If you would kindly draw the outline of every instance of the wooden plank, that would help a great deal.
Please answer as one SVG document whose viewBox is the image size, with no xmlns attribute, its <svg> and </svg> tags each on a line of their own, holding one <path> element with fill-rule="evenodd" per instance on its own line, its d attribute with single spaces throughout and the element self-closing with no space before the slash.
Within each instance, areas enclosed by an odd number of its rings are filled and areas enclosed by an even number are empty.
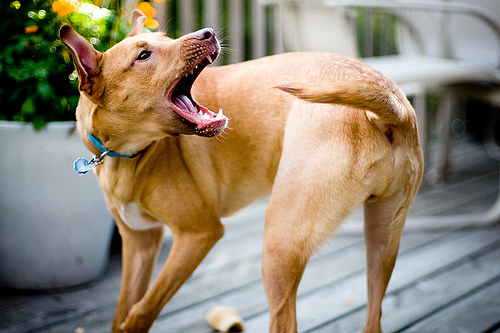
<svg viewBox="0 0 500 333">
<path fill-rule="evenodd" d="M 388 288 L 388 292 L 394 292 L 401 289 L 407 288 L 417 281 L 436 271 L 453 264 L 498 241 L 500 228 L 489 230 L 482 230 L 465 233 L 454 233 L 436 244 L 422 248 L 418 251 L 413 251 L 399 256 L 391 281 Z M 299 296 L 297 304 L 299 331 L 304 332 L 315 328 L 323 324 L 326 318 L 332 319 L 344 316 L 358 308 L 366 307 L 366 277 L 363 271 L 348 279 L 337 283 L 326 285 L 314 292 L 310 292 L 303 296 Z M 267 325 L 267 312 L 257 316 L 246 322 L 250 332 L 265 332 Z"/>
<path fill-rule="evenodd" d="M 82 307 L 81 305 L 73 304 L 74 300 L 90 299 L 86 294 L 88 294 L 88 290 L 84 290 L 78 295 L 73 295 L 73 300 L 69 299 L 68 303 L 64 304 L 60 309 L 53 307 L 54 303 L 48 306 L 54 311 L 45 313 L 40 316 L 34 318 L 45 317 L 43 318 L 49 317 L 58 319 L 62 319 L 53 315 L 59 313 L 61 314 L 65 312 L 70 312 L 72 311 L 67 309 L 72 309 L 71 306 L 67 307 L 70 303 L 74 306 L 79 308 L 80 310 L 84 310 L 90 308 L 94 306 L 99 309 L 100 305 L 102 308 L 102 304 L 91 304 L 86 307 Z M 114 288 L 114 292 L 110 293 L 107 293 L 111 295 L 108 300 L 113 304 L 109 305 L 108 303 L 107 318 L 103 322 L 107 329 L 114 312 L 114 300 L 115 300 L 119 284 L 119 271 L 115 279 Z M 185 295 L 182 295 L 182 299 L 188 299 L 186 300 L 192 299 L 186 303 L 192 302 L 193 297 L 191 292 L 187 291 Z M 85 321 L 93 321 L 97 320 L 95 314 L 88 316 L 84 316 Z M 226 274 L 228 277 L 232 278 L 232 273 L 224 270 L 222 266 L 222 270 L 221 274 Z M 216 277 L 212 277 L 213 283 L 216 283 L 212 287 L 218 285 L 221 281 Z M 107 291 L 103 290 L 96 292 L 93 293 L 99 296 Z M 258 271 L 260 271 L 260 264 L 257 260 L 256 268 L 254 268 Z M 56 306 L 61 304 L 60 298 L 55 302 Z M 241 243 L 240 241 L 236 241 L 236 248 Z M 72 313 L 72 317 L 73 317 L 79 314 L 75 312 L 76 313 Z M 361 252 L 363 251 L 359 251 L 359 258 L 362 258 Z M 175 308 L 171 311 L 178 311 L 180 310 Z M 401 245 L 404 246 L 405 242 L 404 240 Z M 423 237 L 418 235 L 413 235 L 417 237 Z M 192 283 L 197 283 L 194 279 Z M 233 246 L 228 244 L 231 249 Z M 31 318 L 31 316 L 27 316 L 26 318 Z M 335 240 L 332 244 L 336 244 Z M 63 328 L 62 332 L 66 331 Z M 256 236 L 260 238 L 260 235 Z M 258 247 L 260 251 L 260 246 L 258 246 Z M 110 285 L 108 281 L 108 286 Z M 319 269 L 320 271 L 323 269 Z M 92 320 L 88 319 L 91 318 Z M 362 260 L 359 261 L 362 262 Z M 66 307 L 63 306 L 66 305 Z"/>
<path fill-rule="evenodd" d="M 180 313 L 172 313 L 161 317 L 150 332 L 163 332 L 167 331 L 178 332 L 206 332 L 207 327 L 203 319 L 204 314 L 212 305 L 221 304 L 235 306 L 245 318 L 259 317 L 262 313 L 266 319 L 267 302 L 263 290 L 261 280 L 229 294 L 222 294 L 206 303 L 193 306 Z M 311 260 L 298 293 L 305 294 L 316 288 L 320 289 L 325 285 L 345 280 L 357 272 L 362 272 L 365 266 L 364 249 L 361 237 L 350 237 L 358 240 L 358 244 L 344 249 L 339 253 L 324 253 Z M 433 234 L 427 234 L 428 238 L 423 235 L 408 235 L 412 239 L 404 250 L 409 251 L 420 246 L 430 239 L 432 241 L 440 236 Z M 259 329 L 248 327 L 247 332 L 263 332 L 268 329 L 259 326 Z M 327 266 L 340 268 L 334 271 L 330 269 L 326 270 Z M 325 275 L 325 271 L 330 272 Z"/>
<path fill-rule="evenodd" d="M 170 323 L 173 315 L 175 319 L 174 321 L 176 326 L 184 322 L 175 316 L 192 322 L 192 309 L 204 309 L 210 304 L 217 302 L 218 298 L 227 295 L 238 295 L 241 290 L 254 285 L 261 287 L 260 244 L 258 247 L 258 254 L 254 257 L 238 260 L 238 256 L 239 252 L 234 250 L 234 247 L 225 248 L 223 251 L 231 252 L 237 259 L 237 264 L 223 267 L 213 270 L 208 270 L 201 274 L 197 272 L 185 284 L 163 310 L 160 319 L 164 317 L 168 318 Z M 114 306 L 105 308 L 93 313 L 76 318 L 72 318 L 69 323 L 63 323 L 57 326 L 53 326 L 46 332 L 68 332 L 76 327 L 84 327 L 87 331 L 96 332 L 107 331 L 114 314 Z M 358 238 L 346 238 L 331 245 L 330 248 L 333 252 L 343 251 L 344 247 L 350 247 L 353 243 L 358 244 L 361 240 Z M 203 320 L 203 315 L 198 317 L 198 319 Z M 177 332 L 173 328 L 172 331 Z"/>
<path fill-rule="evenodd" d="M 105 280 L 89 288 L 66 294 L 62 294 L 55 297 L 51 295 L 44 295 L 45 300 L 38 299 L 38 307 L 27 306 L 20 314 L 27 319 L 23 323 L 24 327 L 36 326 L 36 318 L 43 317 L 45 326 L 66 320 L 71 320 L 71 329 L 79 322 L 80 327 L 90 327 L 87 325 L 103 325 L 107 330 L 114 313 L 114 308 L 120 282 L 119 262 L 115 262 L 112 275 L 108 275 Z M 207 269 L 197 271 L 193 277 L 186 285 L 192 284 L 199 285 L 200 291 L 189 287 L 181 289 L 178 296 L 168 305 L 167 312 L 178 311 L 184 306 L 188 306 L 196 301 L 203 302 L 203 297 L 199 298 L 207 291 L 204 284 L 199 283 L 200 278 L 210 282 L 209 290 L 216 290 L 216 294 L 225 292 L 224 288 L 220 289 L 216 285 L 232 286 L 231 280 L 227 285 L 225 279 L 234 279 L 239 276 L 230 270 L 214 265 L 214 269 L 221 269 L 220 274 L 224 278 L 219 278 Z M 250 243 L 255 242 L 254 238 L 261 240 L 262 229 L 255 231 L 255 236 L 242 233 L 232 240 L 229 233 L 226 248 L 222 247 L 220 251 L 232 251 L 245 259 L 242 249 Z M 361 244 L 363 238 L 357 237 L 353 238 L 343 237 L 328 244 L 322 251 L 322 256 L 337 252 L 356 243 Z M 257 275 L 257 279 L 260 280 L 260 243 L 255 247 L 254 270 Z M 243 260 L 240 265 L 233 267 L 240 273 L 253 266 Z M 241 212 L 237 218 L 241 218 L 247 212 L 246 217 L 250 219 L 253 213 L 260 213 L 258 209 L 252 212 L 252 207 Z M 52 313 L 57 312 L 64 315 L 60 317 L 46 314 L 50 312 L 46 309 L 51 309 Z M 365 249 L 360 249 L 359 263 L 363 264 L 364 257 L 362 253 Z M 164 249 L 160 257 L 163 262 L 168 252 Z M 62 325 L 61 332 L 68 331 L 69 327 Z M 67 309 L 79 308 L 80 312 L 72 312 Z M 411 244 L 411 237 L 409 242 L 402 242 L 402 250 L 406 244 Z M 84 300 L 91 303 L 86 306 L 81 304 Z M 217 247 L 212 255 L 219 256 Z M 48 331 L 60 331 L 53 327 Z M 263 202 L 257 203 L 262 209 Z M 79 321 L 75 321 L 74 317 L 81 318 Z M 257 223 L 261 229 L 263 223 Z M 417 235 L 413 237 L 423 239 Z M 224 238 L 221 243 L 227 242 Z M 177 303 L 175 299 L 182 300 Z M 96 313 L 91 313 L 94 308 Z M 13 331 L 18 331 L 15 327 Z M 193 298 L 194 293 L 197 297 Z"/>
<path fill-rule="evenodd" d="M 469 201 L 477 198 L 489 196 L 494 200 L 493 194 L 498 191 L 497 181 L 498 179 L 498 172 L 494 171 L 490 171 L 473 178 L 467 177 L 463 177 L 460 183 L 443 184 L 436 187 L 420 191 L 411 209 L 411 214 L 418 215 L 432 215 L 450 211 L 463 206 Z M 487 207 L 487 202 L 484 206 Z"/>
<path fill-rule="evenodd" d="M 73 322 L 70 324 L 71 328 L 84 327 L 87 322 L 90 322 L 94 324 L 99 321 L 104 327 L 98 327 L 97 330 L 92 329 L 91 331 L 105 331 L 109 329 L 109 323 L 113 315 L 114 309 L 114 305 L 107 310 L 108 314 L 107 318 L 102 319 L 99 314 L 94 313 L 84 317 L 79 323 L 75 323 Z M 48 331 L 55 332 L 68 332 L 68 326 L 66 326 L 60 330 L 56 328 L 53 328 Z M 192 298 L 192 293 L 190 296 L 188 292 L 187 297 Z M 249 298 L 253 294 L 250 291 Z M 240 302 L 235 302 L 237 306 Z M 189 315 L 191 321 L 193 317 Z M 264 303 L 265 301 L 263 298 L 262 300 Z M 205 305 L 208 306 L 209 302 Z M 81 324 L 77 326 L 76 324 Z M 405 244 L 405 242 L 402 243 Z"/>
<path fill-rule="evenodd" d="M 500 278 L 497 276 L 493 283 L 486 283 L 485 287 L 467 297 L 459 302 L 436 313 L 431 317 L 412 327 L 403 332 L 441 332 L 445 333 L 466 332 L 498 332 L 500 325 Z M 498 267 L 498 260 L 493 264 Z"/>
<path fill-rule="evenodd" d="M 500 245 L 497 241 L 497 247 L 476 257 L 472 257 L 462 262 L 457 266 L 445 271 L 440 271 L 434 276 L 416 281 L 413 285 L 406 289 L 389 293 L 384 300 L 382 321 L 383 331 L 394 332 L 480 332 L 496 323 L 500 318 L 500 300 L 492 296 L 499 294 L 500 290 L 489 297 L 485 297 L 482 291 L 500 283 Z M 364 324 L 366 313 L 365 308 L 311 330 L 309 332 L 322 333 L 330 332 L 334 330 L 344 332 L 360 332 Z M 460 312 L 456 309 L 462 309 L 469 312 L 468 319 L 474 318 L 482 320 L 460 320 L 457 316 Z M 422 322 L 416 325 L 412 324 Z"/>
</svg>

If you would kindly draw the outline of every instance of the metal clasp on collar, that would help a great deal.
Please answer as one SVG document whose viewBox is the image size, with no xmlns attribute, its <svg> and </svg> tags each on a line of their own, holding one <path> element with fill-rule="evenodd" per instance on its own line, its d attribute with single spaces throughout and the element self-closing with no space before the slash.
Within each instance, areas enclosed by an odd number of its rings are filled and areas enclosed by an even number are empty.
<svg viewBox="0 0 500 333">
<path fill-rule="evenodd" d="M 92 159 L 88 162 L 91 163 L 95 162 L 97 166 L 103 163 L 104 158 L 110 151 L 107 150 L 105 151 L 99 155 L 94 155 L 92 158 Z"/>
</svg>

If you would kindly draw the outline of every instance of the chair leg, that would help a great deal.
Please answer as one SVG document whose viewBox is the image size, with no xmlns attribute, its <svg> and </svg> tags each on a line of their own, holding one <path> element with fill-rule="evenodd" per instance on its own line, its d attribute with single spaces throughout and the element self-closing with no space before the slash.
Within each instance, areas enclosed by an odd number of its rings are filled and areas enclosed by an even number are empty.
<svg viewBox="0 0 500 333">
<path fill-rule="evenodd" d="M 436 161 L 434 166 L 428 173 L 427 177 L 433 184 L 444 180 L 449 167 L 449 159 L 451 136 L 451 125 L 453 114 L 453 110 L 455 106 L 455 100 L 453 94 L 449 92 L 444 92 L 442 95 L 441 101 L 438 109 L 437 120 L 440 125 L 441 123 L 441 128 L 437 137 L 437 142 Z"/>
<path fill-rule="evenodd" d="M 428 135 L 429 129 L 427 116 L 426 103 L 426 95 L 424 91 L 419 91 L 418 93 L 414 93 L 412 97 L 413 97 L 413 103 L 412 103 L 416 113 L 418 125 L 418 133 L 420 144 L 424 153 L 424 159 L 427 160 L 428 156 Z"/>
</svg>

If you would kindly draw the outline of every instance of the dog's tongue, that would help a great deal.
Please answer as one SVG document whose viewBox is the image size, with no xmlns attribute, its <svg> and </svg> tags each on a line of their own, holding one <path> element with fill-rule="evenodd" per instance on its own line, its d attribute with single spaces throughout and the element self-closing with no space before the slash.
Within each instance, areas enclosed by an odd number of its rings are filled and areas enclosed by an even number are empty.
<svg viewBox="0 0 500 333">
<path fill-rule="evenodd" d="M 171 97 L 171 102 L 177 109 L 179 114 L 187 120 L 195 124 L 196 124 L 196 134 L 203 136 L 213 136 L 219 133 L 227 127 L 227 118 L 221 110 L 216 114 L 194 102 L 190 97 L 183 94 L 179 94 Z"/>
<path fill-rule="evenodd" d="M 173 98 L 172 102 L 181 109 L 183 109 L 195 114 L 199 112 L 198 111 L 197 108 L 196 108 L 188 97 L 184 95 L 178 95 L 180 96 L 175 96 L 175 98 Z"/>
</svg>

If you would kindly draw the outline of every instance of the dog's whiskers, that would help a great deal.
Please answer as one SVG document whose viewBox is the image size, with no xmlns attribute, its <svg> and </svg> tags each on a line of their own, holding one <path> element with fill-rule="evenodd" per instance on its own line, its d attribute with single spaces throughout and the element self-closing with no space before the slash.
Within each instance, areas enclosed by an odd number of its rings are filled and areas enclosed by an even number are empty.
<svg viewBox="0 0 500 333">
<path fill-rule="evenodd" d="M 223 135 L 228 134 L 227 132 L 233 130 L 228 125 L 222 132 L 215 136 L 216 139 L 220 142 L 224 142 L 228 138 Z M 228 117 L 228 121 L 230 120 Z"/>
<path fill-rule="evenodd" d="M 219 37 L 220 33 L 221 35 L 223 30 L 221 27 L 216 33 L 217 38 L 219 41 L 220 46 L 221 48 L 220 55 L 226 55 L 230 52 L 228 51 L 236 51 L 229 48 L 228 49 L 228 45 L 227 41 L 232 37 L 228 36 L 225 36 Z"/>
</svg>

